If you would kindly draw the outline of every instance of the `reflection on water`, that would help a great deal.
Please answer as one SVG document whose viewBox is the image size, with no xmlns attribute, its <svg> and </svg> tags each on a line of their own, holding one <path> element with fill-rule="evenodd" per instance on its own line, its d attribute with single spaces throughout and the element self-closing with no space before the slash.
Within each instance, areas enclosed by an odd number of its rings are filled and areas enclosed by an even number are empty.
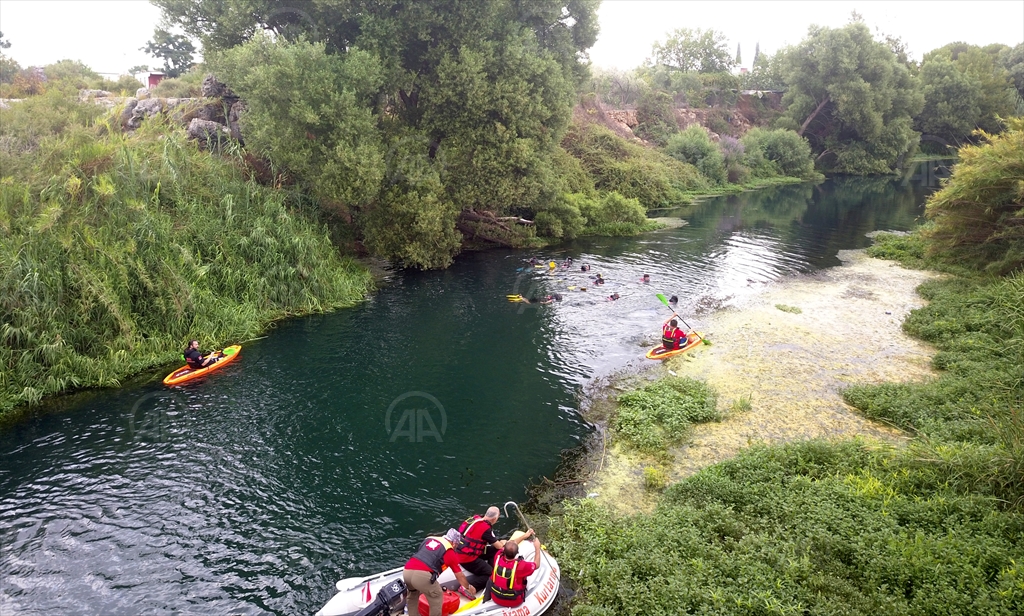
<svg viewBox="0 0 1024 616">
<path fill-rule="evenodd" d="M 813 185 L 788 186 L 709 200 L 672 213 L 690 224 L 634 238 L 593 238 L 564 245 L 538 256 L 576 259 L 573 269 L 529 268 L 526 254 L 497 251 L 465 255 L 445 272 L 402 272 L 363 307 L 281 323 L 264 339 L 245 344 L 240 360 L 202 381 L 169 391 L 154 381 L 68 399 L 68 409 L 32 417 L 0 436 L 0 611 L 7 613 L 298 613 L 315 611 L 330 595 L 334 580 L 401 564 L 424 533 L 442 530 L 476 509 L 522 497 L 528 480 L 553 472 L 561 450 L 576 444 L 587 429 L 575 415 L 575 389 L 594 375 L 637 362 L 669 313 L 654 294 L 679 295 L 681 315 L 699 327 L 698 305 L 751 294 L 783 276 L 838 264 L 836 250 L 866 246 L 865 233 L 879 228 L 905 230 L 917 224 L 926 187 L 898 180 L 850 178 Z M 533 295 L 558 292 L 564 301 L 544 306 L 508 303 L 506 294 Z M 597 288 L 590 277 L 599 272 L 608 282 Z"/>
</svg>

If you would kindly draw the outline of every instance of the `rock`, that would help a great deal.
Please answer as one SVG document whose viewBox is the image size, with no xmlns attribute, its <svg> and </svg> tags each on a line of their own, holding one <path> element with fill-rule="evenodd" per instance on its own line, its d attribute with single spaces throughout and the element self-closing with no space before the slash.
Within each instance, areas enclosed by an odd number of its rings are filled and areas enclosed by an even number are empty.
<svg viewBox="0 0 1024 616">
<path fill-rule="evenodd" d="M 112 96 L 112 93 L 108 91 L 95 89 L 83 89 L 79 91 L 79 101 L 86 101 L 90 99 L 100 98 L 104 98 Z"/>
<path fill-rule="evenodd" d="M 244 145 L 239 120 L 246 107 L 245 102 L 238 100 L 231 105 L 227 119 L 231 137 Z"/>
<path fill-rule="evenodd" d="M 143 87 L 138 89 L 137 89 L 135 97 L 140 100 L 144 99 L 148 99 L 150 96 L 150 92 L 147 88 Z"/>
<path fill-rule="evenodd" d="M 139 102 L 137 98 L 131 97 L 125 100 L 125 105 L 120 117 L 120 121 L 122 128 L 127 129 L 131 128 L 131 121 L 134 115 L 134 111 Z"/>
<path fill-rule="evenodd" d="M 227 127 L 212 121 L 195 118 L 191 120 L 187 130 L 188 137 L 197 141 L 202 148 L 207 149 L 214 149 L 218 147 L 229 138 L 229 132 Z"/>
<path fill-rule="evenodd" d="M 201 88 L 201 96 L 209 98 L 227 98 L 237 100 L 238 97 L 232 92 L 228 86 L 218 81 L 213 74 L 208 74 L 203 80 Z"/>
</svg>

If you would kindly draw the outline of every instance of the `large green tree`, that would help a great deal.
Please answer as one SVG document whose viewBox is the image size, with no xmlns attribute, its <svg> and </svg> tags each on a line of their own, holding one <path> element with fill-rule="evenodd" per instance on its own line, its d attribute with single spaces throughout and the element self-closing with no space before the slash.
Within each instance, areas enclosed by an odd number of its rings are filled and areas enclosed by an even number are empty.
<svg viewBox="0 0 1024 616">
<path fill-rule="evenodd" d="M 549 171 L 561 137 L 567 127 L 576 89 L 588 75 L 584 54 L 597 38 L 596 0 L 482 0 L 477 2 L 370 0 L 308 2 L 285 8 L 273 0 L 155 0 L 167 20 L 203 42 L 204 49 L 214 53 L 240 45 L 262 30 L 272 31 L 277 42 L 305 40 L 322 43 L 326 55 L 344 57 L 357 52 L 371 55 L 379 63 L 381 79 L 372 104 L 383 148 L 392 155 L 376 198 L 365 204 L 348 202 L 374 239 L 366 243 L 380 253 L 416 265 L 431 267 L 448 262 L 453 251 L 450 232 L 457 223 L 448 213 L 452 203 L 459 210 L 484 210 L 499 213 L 528 213 L 551 201 L 563 189 L 558 178 Z M 417 250 L 399 251 L 394 236 L 385 228 L 390 205 L 404 213 L 396 219 L 409 221 L 418 208 L 425 208 L 421 229 L 443 228 L 439 243 L 420 242 Z M 391 163 L 420 160 L 415 184 L 401 189 L 412 180 Z"/>
<path fill-rule="evenodd" d="M 654 62 L 688 72 L 714 73 L 727 71 L 737 64 L 739 59 L 739 48 L 735 60 L 728 49 L 726 35 L 711 29 L 699 29 L 682 28 L 675 30 L 663 43 L 655 43 L 653 47 Z"/>
<path fill-rule="evenodd" d="M 874 40 L 869 29 L 861 21 L 854 21 L 843 28 L 812 27 L 807 38 L 788 52 L 785 59 L 785 76 L 788 87 L 784 100 L 787 110 L 781 124 L 808 138 L 817 157 L 819 167 L 827 171 L 858 174 L 893 172 L 916 147 L 919 136 L 912 128 L 912 119 L 924 105 L 918 81 L 892 51 L 887 43 Z"/>
<path fill-rule="evenodd" d="M 1000 45 L 983 47 L 958 42 L 947 45 L 925 54 L 922 63 L 922 81 L 925 88 L 925 112 L 919 116 L 923 128 L 930 119 L 926 113 L 940 106 L 945 110 L 956 110 L 952 121 L 966 127 L 966 134 L 948 133 L 938 133 L 939 136 L 958 143 L 976 127 L 988 132 L 998 132 L 1002 126 L 1002 119 L 1014 113 L 1016 104 L 1016 93 L 1009 73 L 1000 62 L 1001 53 L 1009 48 Z M 947 64 L 959 73 L 960 77 L 953 78 L 947 67 L 938 71 L 943 77 L 939 84 L 933 81 L 937 71 L 927 71 L 929 67 L 936 64 L 943 66 Z M 964 89 L 970 92 L 971 105 L 965 104 Z"/>
<path fill-rule="evenodd" d="M 163 71 L 169 77 L 177 77 L 188 70 L 192 66 L 196 49 L 193 43 L 186 36 L 172 33 L 162 28 L 156 28 L 153 37 L 141 50 L 155 57 L 163 60 Z"/>
</svg>

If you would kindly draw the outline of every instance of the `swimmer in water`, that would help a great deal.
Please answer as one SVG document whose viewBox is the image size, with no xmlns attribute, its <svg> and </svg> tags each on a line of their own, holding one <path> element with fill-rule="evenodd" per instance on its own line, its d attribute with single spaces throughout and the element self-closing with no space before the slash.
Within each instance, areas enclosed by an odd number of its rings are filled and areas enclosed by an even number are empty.
<svg viewBox="0 0 1024 616">
<path fill-rule="evenodd" d="M 674 307 L 678 304 L 678 297 L 674 295 L 669 299 L 669 303 Z"/>
<path fill-rule="evenodd" d="M 608 301 L 614 301 L 620 298 L 620 296 L 618 293 L 614 293 L 608 297 Z"/>
<path fill-rule="evenodd" d="M 589 264 L 585 264 L 581 265 L 581 272 L 587 272 L 591 269 Z"/>
<path fill-rule="evenodd" d="M 597 285 L 601 285 L 605 283 L 605 279 L 600 275 L 602 274 L 597 274 L 595 279 L 594 280 L 594 284 Z"/>
<path fill-rule="evenodd" d="M 650 283 L 650 275 L 645 273 L 642 278 L 641 281 L 644 283 Z"/>
</svg>

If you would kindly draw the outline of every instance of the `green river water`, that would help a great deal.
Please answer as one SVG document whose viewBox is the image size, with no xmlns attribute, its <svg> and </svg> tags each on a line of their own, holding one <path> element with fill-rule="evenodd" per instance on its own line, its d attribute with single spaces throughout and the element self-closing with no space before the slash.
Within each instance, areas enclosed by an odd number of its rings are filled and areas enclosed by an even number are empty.
<svg viewBox="0 0 1024 616">
<path fill-rule="evenodd" d="M 163 388 L 159 379 L 172 368 L 134 380 L 120 389 L 85 393 L 55 401 L 0 434 L 0 614 L 313 613 L 331 596 L 335 580 L 401 565 L 425 533 L 441 531 L 489 505 L 524 499 L 527 484 L 556 470 L 562 450 L 576 446 L 589 430 L 577 413 L 577 392 L 590 378 L 644 363 L 642 353 L 656 342 L 666 311 L 654 294 L 679 295 L 682 314 L 699 329 L 694 307 L 757 292 L 782 277 L 837 265 L 837 250 L 867 246 L 866 233 L 878 229 L 908 230 L 918 224 L 932 175 L 926 170 L 906 179 L 853 178 L 771 189 L 709 200 L 666 215 L 682 217 L 690 224 L 633 238 L 580 240 L 535 255 L 546 260 L 574 257 L 572 270 L 525 267 L 529 253 L 501 251 L 465 254 L 448 271 L 395 273 L 371 299 L 355 309 L 279 323 L 265 338 L 245 344 L 239 360 L 215 374 L 177 389 Z M 547 306 L 508 303 L 506 294 L 562 293 L 564 301 Z M 595 289 L 578 265 L 588 263 L 609 282 Z"/>
</svg>

